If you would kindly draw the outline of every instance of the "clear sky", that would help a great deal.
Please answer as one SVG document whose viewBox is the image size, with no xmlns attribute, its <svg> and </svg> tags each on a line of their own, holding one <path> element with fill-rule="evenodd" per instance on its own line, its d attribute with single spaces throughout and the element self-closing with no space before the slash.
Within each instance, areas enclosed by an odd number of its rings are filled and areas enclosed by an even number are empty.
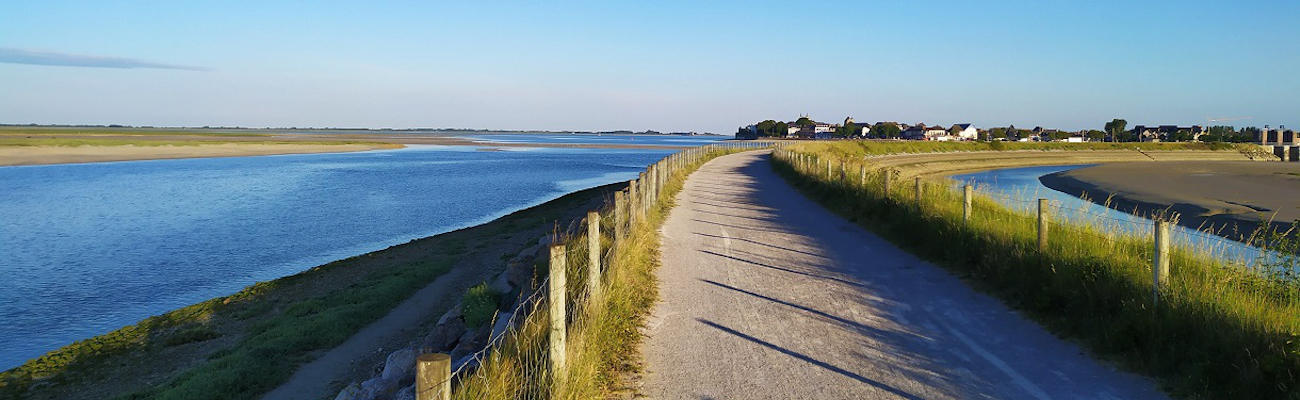
<svg viewBox="0 0 1300 400">
<path fill-rule="evenodd" d="M 1099 128 L 1112 117 L 1124 117 L 1132 124 L 1205 124 L 1207 119 L 1250 116 L 1236 125 L 1300 125 L 1300 1 L 1202 1 L 848 2 L 560 2 L 434 4 L 430 2 L 166 1 L 17 1 L 0 1 L 0 123 L 124 124 L 182 126 L 448 127 L 501 129 L 710 131 L 729 134 L 742 125 L 769 118 L 793 120 L 800 114 L 835 123 L 850 115 L 858 120 L 1056 127 L 1066 129 Z"/>
</svg>

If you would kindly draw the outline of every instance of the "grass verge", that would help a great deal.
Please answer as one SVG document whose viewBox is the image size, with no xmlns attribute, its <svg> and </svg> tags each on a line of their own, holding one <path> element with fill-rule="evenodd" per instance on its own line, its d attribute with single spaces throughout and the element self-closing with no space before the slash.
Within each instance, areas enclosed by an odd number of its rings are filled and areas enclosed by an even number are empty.
<svg viewBox="0 0 1300 400">
<path fill-rule="evenodd" d="M 849 162 L 855 172 L 863 154 L 888 154 L 895 151 L 937 151 L 958 145 L 896 145 L 849 143 L 796 145 L 773 160 L 774 169 L 805 194 L 834 211 L 906 249 L 948 269 L 1027 314 L 1055 332 L 1078 341 L 1098 355 L 1155 378 L 1174 396 L 1188 398 L 1300 398 L 1300 308 L 1294 283 L 1279 281 L 1270 275 L 1219 262 L 1205 249 L 1178 247 L 1171 252 L 1171 282 L 1161 290 L 1159 303 L 1152 303 L 1152 245 L 1149 238 L 1129 236 L 1104 226 L 1052 223 L 1045 252 L 1037 251 L 1036 217 L 1006 209 L 990 199 L 978 195 L 974 202 L 971 222 L 963 222 L 962 197 L 946 184 L 925 183 L 918 206 L 911 184 L 894 183 L 891 195 L 884 194 L 883 173 L 872 170 L 864 183 L 854 175 L 851 180 L 829 173 L 817 161 Z M 1192 146 L 1165 146 L 1155 148 L 1173 150 Z M 964 148 L 981 144 L 958 144 Z"/>
</svg>

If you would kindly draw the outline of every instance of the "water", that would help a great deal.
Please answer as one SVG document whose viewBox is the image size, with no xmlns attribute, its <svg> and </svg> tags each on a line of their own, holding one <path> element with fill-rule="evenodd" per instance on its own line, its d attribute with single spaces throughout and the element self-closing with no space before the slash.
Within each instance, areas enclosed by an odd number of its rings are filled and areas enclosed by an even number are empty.
<svg viewBox="0 0 1300 400">
<path fill-rule="evenodd" d="M 471 147 L 422 146 L 399 150 L 352 153 L 146 161 L 38 166 L 0 167 L 0 307 L 0 369 L 6 369 L 74 341 L 104 333 L 166 311 L 237 291 L 252 283 L 289 275 L 319 264 L 483 222 L 585 188 L 632 179 L 648 164 L 672 152 L 667 150 L 564 149 L 519 148 L 490 152 Z"/>
<path fill-rule="evenodd" d="M 1065 219 L 1074 223 L 1105 227 L 1109 231 L 1115 231 L 1143 237 L 1151 237 L 1155 226 L 1152 220 L 1121 211 L 1108 208 L 1047 187 L 1040 182 L 1038 178 L 1053 173 L 1087 167 L 1093 165 L 1064 165 L 1009 168 L 991 170 L 951 176 L 960 185 L 970 183 L 979 191 L 989 193 L 991 198 L 1008 208 L 1029 213 L 1037 213 L 1037 199 L 1048 199 L 1053 217 Z M 1261 250 L 1240 242 L 1204 233 L 1174 224 L 1171 228 L 1171 244 L 1209 250 L 1213 254 L 1227 261 L 1250 264 L 1265 256 Z"/>
</svg>

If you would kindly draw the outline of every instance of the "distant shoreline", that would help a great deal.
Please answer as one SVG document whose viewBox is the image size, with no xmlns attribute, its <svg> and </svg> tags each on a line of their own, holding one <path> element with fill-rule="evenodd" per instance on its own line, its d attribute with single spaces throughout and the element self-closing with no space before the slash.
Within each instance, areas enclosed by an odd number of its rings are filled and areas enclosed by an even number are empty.
<svg viewBox="0 0 1300 400">
<path fill-rule="evenodd" d="M 393 133 L 292 133 L 260 131 L 255 134 L 216 133 L 209 130 L 178 130 L 111 128 L 31 128 L 7 126 L 0 128 L 0 166 L 41 165 L 144 160 L 228 157 L 349 152 L 404 148 L 409 145 L 476 146 L 491 150 L 506 148 L 563 148 L 675 150 L 691 146 L 635 144 L 525 143 L 481 141 L 443 134 Z M 666 135 L 635 135 L 640 136 L 670 136 Z"/>
</svg>

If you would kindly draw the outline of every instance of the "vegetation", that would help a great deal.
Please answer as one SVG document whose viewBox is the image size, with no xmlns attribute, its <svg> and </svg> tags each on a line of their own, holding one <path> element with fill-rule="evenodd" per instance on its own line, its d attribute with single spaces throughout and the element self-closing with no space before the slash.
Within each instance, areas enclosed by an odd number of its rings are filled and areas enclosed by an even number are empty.
<svg viewBox="0 0 1300 400">
<path fill-rule="evenodd" d="M 475 328 L 479 327 L 493 318 L 497 309 L 501 294 L 494 290 L 485 283 L 481 283 L 468 289 L 463 297 L 462 306 L 462 313 L 463 319 L 468 327 Z"/>
<path fill-rule="evenodd" d="M 681 188 L 688 174 L 709 159 L 730 152 L 725 150 L 716 150 L 704 155 L 700 160 L 677 171 L 666 182 L 658 200 L 653 203 L 646 217 L 631 228 L 624 238 L 615 243 L 609 235 L 614 221 L 602 210 L 602 248 L 613 245 L 611 253 L 601 261 L 606 263 L 603 286 L 599 295 L 591 296 L 582 284 L 574 284 L 576 276 L 585 276 L 587 265 L 585 230 L 561 240 L 568 249 L 567 275 L 569 279 L 568 295 L 572 318 L 568 329 L 567 365 L 561 376 L 550 376 L 547 366 L 548 310 L 544 302 L 537 303 L 521 325 L 484 360 L 479 370 L 461 380 L 453 391 L 454 399 L 507 399 L 530 398 L 587 399 L 610 397 L 621 391 L 619 384 L 624 375 L 639 372 L 640 329 L 657 296 L 657 285 L 654 271 L 658 267 L 659 229 L 672 206 L 671 200 Z"/>
<path fill-rule="evenodd" d="M 15 138 L 0 136 L 0 148 L 7 147 L 36 147 L 40 146 L 59 147 L 94 146 L 138 146 L 143 147 L 166 146 L 198 146 L 222 144 L 257 145 L 336 145 L 359 144 L 381 144 L 376 142 L 352 141 L 292 141 L 258 140 L 180 140 L 153 139 L 85 138 L 56 137 L 44 138 Z M 390 146 L 397 145 L 383 144 Z"/>
<path fill-rule="evenodd" d="M 865 186 L 857 179 L 841 180 L 825 174 L 825 167 L 801 168 L 796 156 L 847 163 L 848 168 L 870 167 L 861 155 L 924 151 L 946 151 L 961 144 L 813 143 L 792 146 L 775 158 L 774 168 L 806 194 L 837 212 L 903 247 L 951 270 L 1062 335 L 1078 340 L 1097 355 L 1118 361 L 1130 369 L 1156 377 L 1174 396 L 1192 398 L 1294 398 L 1300 395 L 1300 305 L 1295 263 L 1274 265 L 1274 269 L 1252 270 L 1221 261 L 1211 250 L 1176 246 L 1171 253 L 1171 280 L 1160 291 L 1160 302 L 1152 303 L 1151 238 L 1129 236 L 1124 229 L 1098 221 L 1078 225 L 1054 222 L 1045 252 L 1037 252 L 1035 216 L 1007 209 L 983 195 L 974 198 L 972 222 L 963 223 L 962 199 L 949 182 L 929 182 L 923 185 L 921 205 L 915 205 L 911 191 L 894 191 L 890 197 L 882 193 L 884 174 L 872 168 Z M 1295 260 L 1297 236 L 1289 232 L 1271 238 L 1270 246 Z M 1207 147 L 1211 144 L 1162 144 L 1161 150 Z"/>
</svg>

